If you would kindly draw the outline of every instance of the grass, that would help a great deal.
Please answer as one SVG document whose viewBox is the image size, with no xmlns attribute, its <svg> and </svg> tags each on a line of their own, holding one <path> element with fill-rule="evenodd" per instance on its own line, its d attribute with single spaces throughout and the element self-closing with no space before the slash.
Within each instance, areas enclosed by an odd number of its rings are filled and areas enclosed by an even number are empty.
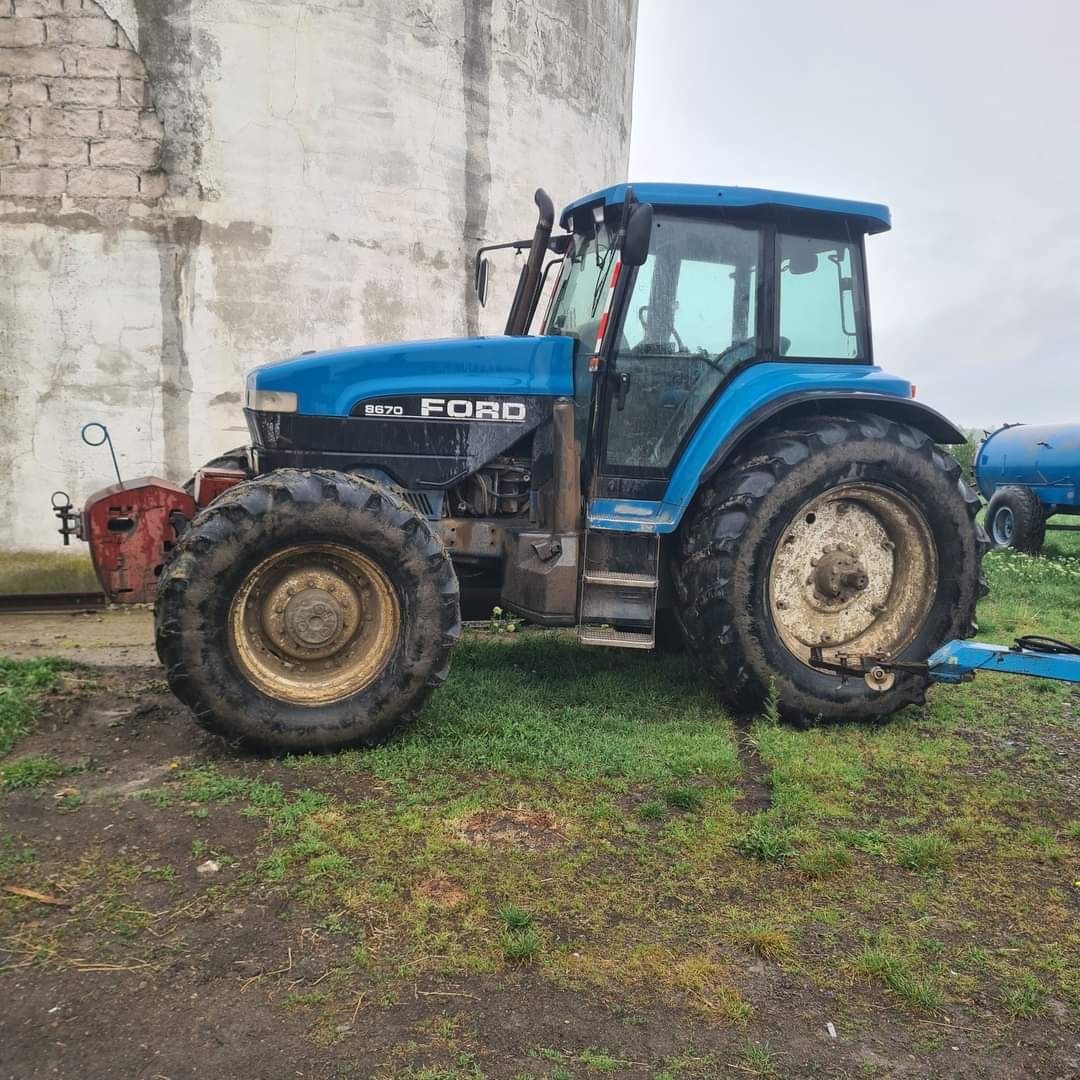
<svg viewBox="0 0 1080 1080">
<path fill-rule="evenodd" d="M 933 834 L 902 837 L 896 843 L 898 865 L 906 869 L 926 872 L 944 870 L 951 866 L 953 857 L 952 845 L 943 837 Z"/>
<path fill-rule="evenodd" d="M 63 765 L 50 753 L 40 755 L 31 755 L 9 762 L 0 763 L 0 790 L 12 790 L 20 788 L 35 788 L 51 780 L 68 774 L 73 770 Z"/>
<path fill-rule="evenodd" d="M 61 673 L 76 667 L 66 660 L 49 658 L 26 661 L 18 661 L 0 657 L 0 758 L 10 752 L 17 740 L 31 730 L 39 710 L 41 696 L 59 685 Z"/>
<path fill-rule="evenodd" d="M 180 888 L 204 859 L 237 859 L 224 875 L 201 884 L 208 904 L 229 910 L 271 897 L 282 907 L 279 936 L 298 956 L 316 933 L 333 960 L 317 1001 L 287 975 L 263 977 L 261 990 L 330 1030 L 349 1020 L 361 994 L 373 1025 L 382 1010 L 430 986 L 449 988 L 475 980 L 589 996 L 635 1016 L 660 1007 L 730 1033 L 732 1050 L 703 1066 L 650 1062 L 650 1075 L 782 1074 L 786 1062 L 763 1041 L 776 1012 L 775 979 L 803 986 L 808 1002 L 825 993 L 836 1024 L 877 1023 L 884 1007 L 916 1031 L 963 1012 L 980 1038 L 998 1038 L 1003 1027 L 1080 1009 L 1075 913 L 1080 835 L 1074 796 L 1077 693 L 1066 687 L 983 674 L 972 684 L 933 688 L 925 706 L 909 708 L 885 724 L 822 725 L 801 732 L 766 714 L 749 724 L 771 801 L 746 811 L 735 723 L 683 658 L 583 650 L 569 634 L 527 631 L 465 635 L 449 678 L 414 727 L 377 750 L 283 759 L 236 758 L 176 771 L 138 806 L 185 835 L 181 856 L 129 864 L 101 853 L 63 871 L 84 902 L 58 923 L 21 930 L 19 957 L 60 966 L 66 953 L 102 963 L 176 964 L 175 941 L 156 938 L 140 888 Z M 1080 641 L 1080 538 L 1056 538 L 1046 559 L 993 553 L 986 563 L 993 591 L 978 611 L 984 641 L 1037 631 Z M 629 1054 L 616 1040 L 588 1032 L 543 1062 L 541 1076 L 621 1074 Z M 16 692 L 29 713 L 63 671 L 47 663 L 0 667 L 5 692 Z M 2 765 L 27 784 L 61 765 L 36 755 Z M 40 866 L 21 838 L 0 839 L 0 865 Z M 12 898 L 0 904 L 0 936 L 29 910 Z M 257 825 L 258 839 L 233 847 L 237 815 Z M 476 1076 L 475 1066 L 447 1059 L 443 1075 Z"/>
<path fill-rule="evenodd" d="M 0 555 L 0 593 L 92 592 L 101 590 L 88 555 L 69 552 L 7 552 Z"/>
</svg>

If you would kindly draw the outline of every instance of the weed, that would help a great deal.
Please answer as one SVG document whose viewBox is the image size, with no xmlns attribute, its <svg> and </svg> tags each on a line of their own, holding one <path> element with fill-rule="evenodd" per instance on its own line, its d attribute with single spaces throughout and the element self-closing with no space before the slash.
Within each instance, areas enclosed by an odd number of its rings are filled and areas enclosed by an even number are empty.
<svg viewBox="0 0 1080 1080">
<path fill-rule="evenodd" d="M 786 931 L 765 925 L 756 925 L 749 928 L 742 937 L 743 943 L 759 956 L 770 961 L 780 961 L 791 956 L 794 951 L 794 944 L 790 936 Z"/>
<path fill-rule="evenodd" d="M 541 939 L 536 930 L 530 927 L 520 930 L 504 930 L 500 935 L 500 942 L 505 958 L 509 961 L 516 963 L 524 963 L 533 959 L 541 946 Z"/>
<path fill-rule="evenodd" d="M 698 789 L 691 787 L 674 787 L 664 792 L 664 799 L 668 806 L 680 810 L 690 812 L 699 810 L 702 806 L 704 801 L 702 794 Z"/>
<path fill-rule="evenodd" d="M 854 850 L 871 855 L 884 855 L 888 846 L 883 834 L 875 829 L 857 829 L 837 828 L 834 834 L 836 841 Z"/>
<path fill-rule="evenodd" d="M 746 1069 L 756 1076 L 764 1078 L 773 1078 L 779 1076 L 777 1063 L 779 1055 L 770 1048 L 767 1044 L 760 1046 L 748 1042 L 741 1052 L 740 1057 Z"/>
<path fill-rule="evenodd" d="M 604 1051 L 593 1048 L 587 1048 L 578 1055 L 578 1060 L 589 1069 L 599 1072 L 614 1072 L 620 1065 L 620 1061 Z"/>
<path fill-rule="evenodd" d="M 760 812 L 754 815 L 746 831 L 736 842 L 736 848 L 741 853 L 765 862 L 778 861 L 789 857 L 794 854 L 795 849 L 792 840 L 790 828 L 780 825 L 769 816 L 767 812 Z"/>
<path fill-rule="evenodd" d="M 775 727 L 781 723 L 781 718 L 779 702 L 779 692 L 774 678 L 770 678 L 767 694 L 762 708 L 762 720 L 765 725 Z"/>
<path fill-rule="evenodd" d="M 796 861 L 796 865 L 801 872 L 813 880 L 823 880 L 832 877 L 851 866 L 852 858 L 848 849 L 841 844 L 836 843 L 809 849 L 801 853 Z"/>
<path fill-rule="evenodd" d="M 0 789 L 12 790 L 22 788 L 35 788 L 53 779 L 61 777 L 75 770 L 63 765 L 51 754 L 26 756 L 8 763 L 0 764 Z"/>
<path fill-rule="evenodd" d="M 943 996 L 931 983 L 912 974 L 908 962 L 894 951 L 882 946 L 867 946 L 855 961 L 856 971 L 879 979 L 900 998 L 917 1008 L 927 1011 L 938 1011 L 943 1005 Z"/>
<path fill-rule="evenodd" d="M 507 613 L 499 606 L 494 606 L 492 610 L 488 626 L 490 631 L 497 634 L 506 633 L 516 633 L 520 628 L 521 624 L 519 620 Z"/>
<path fill-rule="evenodd" d="M 1014 1018 L 1029 1019 L 1043 1014 L 1046 1010 L 1046 996 L 1045 991 L 1034 975 L 1026 974 L 1020 980 L 1018 984 L 1006 990 L 1003 994 L 1003 1003 L 1009 1015 Z"/>
<path fill-rule="evenodd" d="M 642 821 L 649 822 L 653 822 L 661 820 L 666 816 L 667 808 L 665 803 L 658 800 L 652 800 L 643 804 L 639 807 L 638 814 Z"/>
<path fill-rule="evenodd" d="M 897 862 L 903 868 L 924 872 L 945 870 L 952 865 L 953 853 L 951 844 L 943 837 L 931 833 L 926 835 L 901 837 L 896 843 Z"/>
<path fill-rule="evenodd" d="M 512 904 L 508 904 L 498 910 L 498 916 L 508 931 L 522 931 L 531 927 L 534 920 L 532 914 Z"/>
</svg>

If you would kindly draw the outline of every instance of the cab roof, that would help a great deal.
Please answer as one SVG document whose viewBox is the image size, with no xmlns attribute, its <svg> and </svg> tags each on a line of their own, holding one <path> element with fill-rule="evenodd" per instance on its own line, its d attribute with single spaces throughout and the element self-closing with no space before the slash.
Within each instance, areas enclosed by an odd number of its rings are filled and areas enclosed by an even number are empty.
<svg viewBox="0 0 1080 1080">
<path fill-rule="evenodd" d="M 870 234 L 886 231 L 892 226 L 889 208 L 881 204 L 754 188 L 666 183 L 633 183 L 633 193 L 638 201 L 660 207 L 698 208 L 706 211 L 727 208 L 773 207 L 836 215 L 846 219 L 860 230 Z M 623 204 L 627 184 L 617 184 L 582 197 L 569 204 L 562 212 L 559 224 L 568 229 L 575 211 L 601 204 L 613 206 Z"/>
</svg>

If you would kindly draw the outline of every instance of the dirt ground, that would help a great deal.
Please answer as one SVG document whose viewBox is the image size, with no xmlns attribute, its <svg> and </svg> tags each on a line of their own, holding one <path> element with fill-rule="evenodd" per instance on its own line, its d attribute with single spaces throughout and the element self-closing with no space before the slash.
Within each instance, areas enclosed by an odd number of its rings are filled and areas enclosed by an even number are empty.
<svg viewBox="0 0 1080 1080">
<path fill-rule="evenodd" d="M 808 977 L 749 956 L 739 976 L 755 1011 L 745 1024 L 719 1023 L 692 1011 L 558 986 L 528 967 L 450 977 L 425 973 L 393 997 L 319 1006 L 319 986 L 345 963 L 351 944 L 322 913 L 272 885 L 236 883 L 266 852 L 265 822 L 227 804 L 202 817 L 196 811 L 165 812 L 146 795 L 179 771 L 213 763 L 224 775 L 297 785 L 296 774 L 275 760 L 245 755 L 201 732 L 168 693 L 150 650 L 148 614 L 24 617 L 0 621 L 0 654 L 25 657 L 44 653 L 76 656 L 93 667 L 48 701 L 35 733 L 22 741 L 18 754 L 50 753 L 63 762 L 84 762 L 83 771 L 40 789 L 0 794 L 1 830 L 12 854 L 26 846 L 37 856 L 31 872 L 12 856 L 0 884 L 33 885 L 64 904 L 19 901 L 19 930 L 0 942 L 0 1078 L 238 1078 L 329 1077 L 498 1078 L 774 1076 L 799 1077 L 1080 1077 L 1080 1033 L 1068 1015 L 1037 1016 L 988 1033 L 975 1005 L 921 1017 L 901 1010 L 872 986 L 842 999 Z M 342 802 L 369 797 L 370 779 L 333 773 L 315 786 Z M 118 945 L 105 954 L 95 936 L 104 926 Z M 72 913 L 90 899 L 98 922 Z M 230 853 L 214 870 L 204 865 L 216 851 Z"/>
</svg>

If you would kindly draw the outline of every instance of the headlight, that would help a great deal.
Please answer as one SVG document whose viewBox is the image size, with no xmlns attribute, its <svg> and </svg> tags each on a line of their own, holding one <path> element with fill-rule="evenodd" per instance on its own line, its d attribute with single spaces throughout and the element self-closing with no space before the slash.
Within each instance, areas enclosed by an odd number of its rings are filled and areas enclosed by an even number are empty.
<svg viewBox="0 0 1080 1080">
<path fill-rule="evenodd" d="M 246 392 L 246 408 L 255 411 L 293 413 L 298 411 L 298 395 L 294 392 L 288 392 L 248 388 Z"/>
</svg>

